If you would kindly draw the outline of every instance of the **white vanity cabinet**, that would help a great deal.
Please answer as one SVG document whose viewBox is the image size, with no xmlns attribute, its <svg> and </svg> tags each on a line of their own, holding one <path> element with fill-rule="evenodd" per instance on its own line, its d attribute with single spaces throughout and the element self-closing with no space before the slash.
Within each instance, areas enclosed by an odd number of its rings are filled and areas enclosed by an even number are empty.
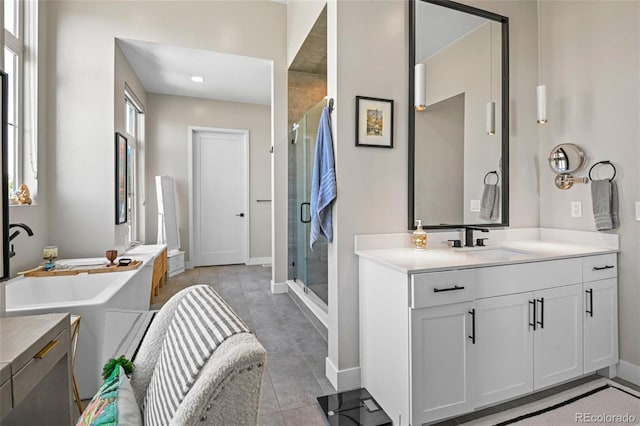
<svg viewBox="0 0 640 426">
<path fill-rule="evenodd" d="M 577 258 L 559 261 L 503 266 L 479 269 L 479 297 L 475 302 L 477 328 L 474 396 L 476 406 L 480 407 L 552 385 L 582 374 L 583 368 L 581 260 Z M 515 280 L 516 274 L 521 274 L 521 279 Z"/>
<path fill-rule="evenodd" d="M 617 307 L 617 263 L 615 254 L 584 258 L 583 267 L 584 282 L 583 287 L 584 292 L 583 317 L 584 341 L 584 372 L 589 373 L 618 363 L 618 345 L 617 320 L 618 316 Z"/>
<path fill-rule="evenodd" d="M 418 424 L 467 412 L 473 409 L 470 381 L 471 375 L 471 348 L 474 337 L 474 323 L 472 303 L 474 296 L 474 275 L 472 270 L 461 270 L 411 275 L 410 280 L 411 299 L 410 304 L 410 334 L 411 406 L 411 414 L 412 424 Z"/>
<path fill-rule="evenodd" d="M 617 333 L 616 254 L 599 255 L 501 265 L 483 266 L 413 273 L 360 256 L 360 350 L 362 383 L 397 425 L 419 425 L 467 413 L 480 408 L 557 384 L 618 362 Z"/>
</svg>

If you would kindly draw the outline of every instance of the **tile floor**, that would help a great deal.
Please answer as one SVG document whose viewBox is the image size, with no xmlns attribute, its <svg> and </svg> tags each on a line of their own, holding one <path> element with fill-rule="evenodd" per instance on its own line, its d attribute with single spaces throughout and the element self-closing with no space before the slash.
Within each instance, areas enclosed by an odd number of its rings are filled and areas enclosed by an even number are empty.
<svg viewBox="0 0 640 426">
<path fill-rule="evenodd" d="M 329 425 L 316 400 L 317 396 L 336 392 L 325 376 L 324 364 L 327 353 L 327 343 L 317 330 L 288 295 L 272 295 L 270 289 L 271 267 L 234 265 L 226 266 L 195 268 L 168 280 L 162 288 L 153 308 L 158 309 L 175 293 L 193 284 L 204 283 L 211 285 L 232 307 L 256 335 L 267 351 L 267 370 L 263 380 L 259 420 L 259 425 L 289 425 L 302 426 Z M 597 377 L 590 376 L 580 380 L 508 402 L 483 410 L 439 423 L 443 426 L 453 426 L 520 405 L 535 401 Z M 616 378 L 617 382 L 639 391 L 640 387 Z"/>
<path fill-rule="evenodd" d="M 259 419 L 259 425 L 296 425 L 312 426 L 329 424 L 316 401 L 317 396 L 336 392 L 325 376 L 325 358 L 327 354 L 327 343 L 307 318 L 288 295 L 272 295 L 270 289 L 271 267 L 232 265 L 230 266 L 206 267 L 193 269 L 167 280 L 160 293 L 153 308 L 157 309 L 173 295 L 184 288 L 197 283 L 209 284 L 223 297 L 256 335 L 267 351 L 267 369 L 263 379 Z"/>
</svg>

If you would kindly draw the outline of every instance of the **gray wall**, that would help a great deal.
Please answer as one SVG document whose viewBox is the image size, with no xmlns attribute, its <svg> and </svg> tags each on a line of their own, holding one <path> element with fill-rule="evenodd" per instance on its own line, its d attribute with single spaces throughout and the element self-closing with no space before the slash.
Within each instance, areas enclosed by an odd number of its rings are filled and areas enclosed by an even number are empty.
<svg viewBox="0 0 640 426">
<path fill-rule="evenodd" d="M 585 169 L 575 175 L 585 176 L 590 166 L 597 161 L 611 160 L 618 169 L 616 180 L 619 186 L 621 227 L 613 232 L 620 235 L 621 251 L 619 258 L 619 325 L 620 359 L 640 366 L 640 245 L 640 223 L 634 220 L 634 202 L 640 200 L 640 29 L 640 1 L 582 1 L 578 2 L 543 2 L 542 57 L 544 82 L 547 86 L 549 124 L 540 127 L 539 138 L 540 200 L 540 224 L 545 227 L 587 230 L 595 230 L 589 185 L 577 184 L 567 191 L 558 190 L 553 184 L 553 176 L 545 159 L 554 145 L 566 142 L 576 143 L 586 151 L 589 161 Z M 583 218 L 571 218 L 570 201 L 582 201 Z M 604 167 L 600 178 L 611 176 Z"/>
<path fill-rule="evenodd" d="M 271 183 L 270 156 L 269 152 L 271 128 L 270 106 L 242 103 L 217 101 L 199 98 L 185 97 L 155 94 L 148 94 L 147 125 L 147 190 L 148 198 L 146 219 L 147 223 L 146 241 L 155 242 L 157 235 L 157 207 L 154 175 L 169 175 L 175 178 L 176 186 L 178 224 L 182 249 L 188 251 L 189 243 L 188 175 L 187 164 L 188 126 L 196 126 L 218 128 L 249 129 L 249 212 L 250 237 L 249 258 L 271 257 L 271 203 L 257 203 L 256 199 L 270 199 Z"/>
<path fill-rule="evenodd" d="M 461 94 L 429 105 L 425 111 L 416 114 L 415 126 L 416 130 L 415 160 L 415 218 L 422 220 L 423 225 L 432 225 L 444 223 L 464 223 L 464 210 L 466 206 L 464 198 L 464 182 L 467 171 L 464 166 L 465 158 L 465 94 Z"/>
</svg>

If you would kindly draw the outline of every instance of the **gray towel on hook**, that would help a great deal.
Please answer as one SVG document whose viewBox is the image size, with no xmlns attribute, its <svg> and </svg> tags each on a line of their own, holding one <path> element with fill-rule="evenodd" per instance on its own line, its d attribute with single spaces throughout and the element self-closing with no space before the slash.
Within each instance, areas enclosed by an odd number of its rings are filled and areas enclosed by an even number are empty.
<svg viewBox="0 0 640 426">
<path fill-rule="evenodd" d="M 498 219 L 498 211 L 499 199 L 498 184 L 484 184 L 484 188 L 481 200 L 480 212 L 479 217 L 481 220 L 494 221 Z"/>
<path fill-rule="evenodd" d="M 619 206 L 617 184 L 609 179 L 604 179 L 600 180 L 592 180 L 591 187 L 592 202 L 595 226 L 597 231 L 602 231 L 616 229 L 619 225 L 619 221 L 618 210 Z"/>
</svg>

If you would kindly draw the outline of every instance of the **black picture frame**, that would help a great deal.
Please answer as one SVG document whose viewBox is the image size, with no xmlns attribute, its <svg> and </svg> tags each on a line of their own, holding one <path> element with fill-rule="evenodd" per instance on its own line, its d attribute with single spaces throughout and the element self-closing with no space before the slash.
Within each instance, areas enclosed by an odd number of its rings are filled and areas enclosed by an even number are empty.
<svg viewBox="0 0 640 426">
<path fill-rule="evenodd" d="M 361 96 L 356 96 L 356 107 L 355 146 L 382 148 L 393 148 L 394 119 L 393 115 L 394 105 L 394 101 L 390 99 L 377 98 Z"/>
<path fill-rule="evenodd" d="M 127 192 L 128 188 L 127 167 L 127 138 L 117 131 L 115 134 L 115 225 L 122 224 L 127 222 Z"/>
</svg>

